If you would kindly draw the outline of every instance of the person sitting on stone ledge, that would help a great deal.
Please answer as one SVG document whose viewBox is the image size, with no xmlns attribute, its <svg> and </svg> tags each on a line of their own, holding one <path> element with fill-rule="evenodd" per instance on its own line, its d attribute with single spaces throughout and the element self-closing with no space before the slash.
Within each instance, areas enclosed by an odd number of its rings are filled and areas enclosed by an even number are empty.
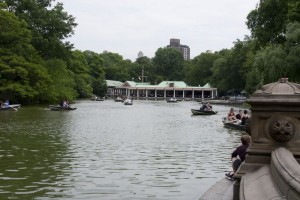
<svg viewBox="0 0 300 200">
<path fill-rule="evenodd" d="M 251 137 L 248 135 L 242 135 L 240 139 L 240 140 L 242 144 L 234 150 L 232 154 L 231 153 L 232 169 L 234 170 L 225 174 L 226 178 L 232 181 L 236 181 L 235 180 L 234 176 L 236 172 L 241 164 L 245 159 L 246 155 L 246 151 L 250 144 Z"/>
</svg>

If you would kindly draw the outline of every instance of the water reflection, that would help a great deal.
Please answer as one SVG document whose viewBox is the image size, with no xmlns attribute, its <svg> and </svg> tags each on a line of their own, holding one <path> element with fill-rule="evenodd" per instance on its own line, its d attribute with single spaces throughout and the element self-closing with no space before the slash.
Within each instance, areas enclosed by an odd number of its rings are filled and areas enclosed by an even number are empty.
<svg viewBox="0 0 300 200">
<path fill-rule="evenodd" d="M 7 199 L 114 199 L 197 199 L 213 184 L 219 180 L 230 167 L 229 157 L 232 150 L 238 145 L 240 132 L 223 128 L 221 118 L 228 113 L 229 107 L 221 106 L 214 106 L 214 109 L 219 111 L 219 115 L 207 116 L 191 116 L 190 108 L 199 108 L 198 102 L 181 102 L 177 104 L 168 104 L 164 102 L 146 101 L 135 101 L 133 106 L 127 106 L 111 101 L 96 102 L 92 101 L 81 101 L 76 104 L 77 110 L 68 112 L 53 112 L 40 107 L 31 107 L 23 108 L 16 112 L 5 112 L 0 113 L 0 184 L 0 195 Z"/>
</svg>

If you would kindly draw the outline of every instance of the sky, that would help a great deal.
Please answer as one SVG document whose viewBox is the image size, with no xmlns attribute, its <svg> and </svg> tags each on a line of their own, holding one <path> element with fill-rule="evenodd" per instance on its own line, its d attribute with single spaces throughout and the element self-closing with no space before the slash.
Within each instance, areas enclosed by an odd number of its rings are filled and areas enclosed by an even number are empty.
<svg viewBox="0 0 300 200">
<path fill-rule="evenodd" d="M 153 58 L 157 49 L 169 45 L 171 38 L 181 39 L 179 43 L 190 46 L 191 59 L 208 50 L 213 51 L 219 51 L 225 48 L 231 48 L 237 39 L 244 40 L 245 35 L 251 35 L 246 25 L 246 18 L 250 11 L 256 8 L 260 0 L 157 0 L 56 0 L 63 3 L 64 10 L 70 15 L 74 16 L 77 24 L 74 35 L 67 40 L 74 44 L 74 48 L 82 51 L 89 50 L 98 53 L 105 51 L 119 54 L 125 59 L 129 59 L 134 62 L 141 50 L 146 57 Z"/>
</svg>

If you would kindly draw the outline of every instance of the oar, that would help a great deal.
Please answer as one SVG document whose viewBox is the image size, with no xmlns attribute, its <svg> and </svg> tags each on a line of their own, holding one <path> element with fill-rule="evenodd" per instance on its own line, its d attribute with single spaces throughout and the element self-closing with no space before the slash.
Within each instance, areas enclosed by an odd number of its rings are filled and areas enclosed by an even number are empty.
<svg viewBox="0 0 300 200">
<path fill-rule="evenodd" d="M 7 106 L 15 111 L 19 110 L 9 105 Z"/>
</svg>

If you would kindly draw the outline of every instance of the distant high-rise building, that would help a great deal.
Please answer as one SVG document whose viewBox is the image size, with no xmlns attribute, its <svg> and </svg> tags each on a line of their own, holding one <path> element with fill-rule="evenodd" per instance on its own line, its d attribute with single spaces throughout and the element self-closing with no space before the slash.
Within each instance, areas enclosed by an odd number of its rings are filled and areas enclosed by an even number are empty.
<svg viewBox="0 0 300 200">
<path fill-rule="evenodd" d="M 174 48 L 178 50 L 178 51 L 182 53 L 184 60 L 190 60 L 190 50 L 189 46 L 185 45 L 181 45 L 180 43 L 180 39 L 177 39 L 174 38 L 170 39 L 170 45 L 166 46 L 169 48 Z"/>
<path fill-rule="evenodd" d="M 142 51 L 141 50 L 138 54 L 138 58 L 144 57 L 144 55 Z"/>
</svg>

